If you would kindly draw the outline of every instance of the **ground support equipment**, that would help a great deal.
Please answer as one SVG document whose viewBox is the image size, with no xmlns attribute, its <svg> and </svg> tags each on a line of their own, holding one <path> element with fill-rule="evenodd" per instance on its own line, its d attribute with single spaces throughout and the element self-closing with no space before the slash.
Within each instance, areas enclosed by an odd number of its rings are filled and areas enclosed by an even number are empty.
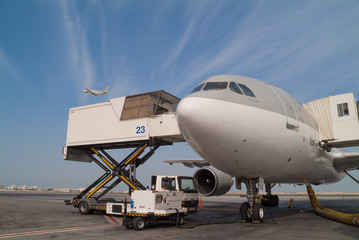
<svg viewBox="0 0 359 240">
<path fill-rule="evenodd" d="M 70 201 L 66 201 L 66 205 L 72 205 L 76 208 L 79 208 L 80 213 L 84 214 L 88 214 L 94 211 L 106 211 L 106 204 L 109 202 L 116 202 L 115 199 L 107 198 L 101 198 L 121 182 L 124 182 L 129 188 L 131 194 L 131 190 L 143 190 L 147 189 L 136 179 L 136 169 L 147 161 L 161 145 L 167 145 L 167 143 L 162 142 L 152 143 L 146 141 L 142 143 L 125 158 L 120 162 L 118 162 L 105 151 L 104 149 L 93 147 L 82 149 L 83 153 L 85 154 L 94 162 L 106 172 Z M 141 159 L 140 157 L 144 152 L 147 147 L 151 148 Z M 95 195 L 96 193 L 100 194 Z"/>
<path fill-rule="evenodd" d="M 108 214 L 120 216 L 124 217 L 123 224 L 127 229 L 143 230 L 150 224 L 155 224 L 161 221 L 172 221 L 178 226 L 184 224 L 184 218 L 188 213 L 186 208 L 181 207 L 183 196 L 183 191 L 161 191 L 139 190 L 136 191 L 132 191 L 130 202 L 114 203 L 107 203 L 106 212 Z"/>
</svg>

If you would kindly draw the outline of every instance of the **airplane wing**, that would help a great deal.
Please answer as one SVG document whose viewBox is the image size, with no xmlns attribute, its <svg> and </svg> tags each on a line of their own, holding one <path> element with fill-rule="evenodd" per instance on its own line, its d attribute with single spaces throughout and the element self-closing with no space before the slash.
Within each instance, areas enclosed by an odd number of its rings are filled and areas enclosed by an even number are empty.
<svg viewBox="0 0 359 240">
<path fill-rule="evenodd" d="M 164 161 L 165 163 L 169 163 L 171 165 L 176 164 L 180 164 L 181 162 L 184 166 L 192 168 L 197 167 L 202 168 L 200 167 L 209 166 L 211 165 L 208 161 L 204 160 L 170 160 L 168 161 Z"/>
<path fill-rule="evenodd" d="M 350 152 L 346 153 L 341 153 L 334 157 L 333 162 L 334 168 L 338 171 L 346 171 L 358 169 L 359 171 L 359 152 Z"/>
<path fill-rule="evenodd" d="M 350 152 L 348 153 L 341 153 L 336 156 L 333 160 L 333 164 L 335 169 L 338 171 L 348 171 L 358 169 L 359 171 L 359 152 Z M 194 167 L 199 167 L 209 166 L 211 165 L 208 161 L 204 160 L 167 160 L 169 161 L 164 161 L 164 163 L 169 163 L 170 165 L 177 164 L 181 164 L 181 163 L 187 167 L 193 168 Z"/>
</svg>

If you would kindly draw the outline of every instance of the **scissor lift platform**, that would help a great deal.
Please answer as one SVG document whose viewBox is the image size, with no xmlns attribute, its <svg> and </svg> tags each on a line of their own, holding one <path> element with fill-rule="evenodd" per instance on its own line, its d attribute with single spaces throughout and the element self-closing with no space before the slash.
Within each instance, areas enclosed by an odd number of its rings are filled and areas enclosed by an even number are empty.
<svg viewBox="0 0 359 240">
<path fill-rule="evenodd" d="M 121 182 L 129 186 L 130 190 L 144 190 L 145 188 L 136 178 L 136 168 L 145 163 L 154 153 L 160 146 L 171 145 L 175 142 L 184 142 L 184 139 L 179 129 L 176 118 L 175 109 L 180 99 L 164 91 L 160 90 L 158 91 L 111 99 L 106 102 L 69 109 L 69 114 L 66 145 L 63 150 L 64 158 L 66 160 L 85 162 L 94 162 L 105 171 L 105 173 L 67 204 L 71 204 L 75 207 L 79 207 L 81 213 L 88 213 L 94 210 L 106 210 L 106 201 L 100 200 L 103 196 Z M 116 161 L 106 150 L 111 149 L 121 149 L 123 148 L 135 148 L 132 152 L 120 162 Z M 96 196 L 95 195 L 100 189 L 104 190 Z M 145 155 L 140 158 L 143 153 Z"/>
</svg>

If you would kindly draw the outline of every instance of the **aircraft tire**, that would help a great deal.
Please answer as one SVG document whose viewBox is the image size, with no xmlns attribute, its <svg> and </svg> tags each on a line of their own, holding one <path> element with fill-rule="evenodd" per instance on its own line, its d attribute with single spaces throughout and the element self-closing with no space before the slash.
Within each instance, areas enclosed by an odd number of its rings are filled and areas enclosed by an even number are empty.
<svg viewBox="0 0 359 240">
<path fill-rule="evenodd" d="M 261 202 L 263 206 L 269 206 L 269 200 L 265 199 L 262 199 Z M 264 197 L 266 197 L 265 195 Z"/>
<path fill-rule="evenodd" d="M 252 221 L 254 221 L 263 222 L 264 216 L 264 209 L 262 205 L 263 204 L 256 204 L 253 206 L 253 210 Z"/>
<path fill-rule="evenodd" d="M 279 199 L 278 195 L 274 195 L 274 201 L 272 202 L 274 202 L 273 206 L 278 207 L 279 203 Z"/>
<path fill-rule="evenodd" d="M 243 202 L 240 208 L 241 218 L 241 220 L 243 220 L 247 222 L 251 220 L 250 211 L 249 212 L 250 208 L 250 207 L 248 202 Z"/>
<path fill-rule="evenodd" d="M 270 207 L 274 206 L 274 196 L 272 195 L 270 195 L 266 198 L 268 198 L 268 205 L 266 205 Z"/>
</svg>

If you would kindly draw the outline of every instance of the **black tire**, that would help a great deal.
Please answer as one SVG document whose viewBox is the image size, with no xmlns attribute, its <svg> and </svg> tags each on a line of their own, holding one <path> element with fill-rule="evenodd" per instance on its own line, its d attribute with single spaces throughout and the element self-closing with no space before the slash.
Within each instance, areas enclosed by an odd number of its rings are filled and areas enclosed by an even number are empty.
<svg viewBox="0 0 359 240">
<path fill-rule="evenodd" d="M 276 206 L 275 205 L 275 199 L 274 195 L 270 195 L 270 207 Z"/>
<path fill-rule="evenodd" d="M 263 204 L 256 204 L 253 206 L 253 210 L 252 221 L 263 222 L 264 216 L 264 209 L 262 205 Z"/>
<path fill-rule="evenodd" d="M 83 214 L 89 214 L 93 212 L 93 210 L 91 210 L 88 203 L 87 202 L 81 201 L 78 206 L 79 210 L 80 213 Z"/>
<path fill-rule="evenodd" d="M 184 217 L 181 213 L 178 217 L 177 222 L 178 225 L 183 225 L 184 223 Z"/>
<path fill-rule="evenodd" d="M 244 204 L 243 202 L 240 208 L 241 218 L 241 220 L 247 221 L 250 221 L 251 220 L 250 211 L 249 212 L 250 206 L 248 202 L 244 202 Z"/>
<path fill-rule="evenodd" d="M 134 228 L 132 224 L 132 220 L 127 218 L 126 220 L 126 218 L 122 221 L 124 221 L 123 224 L 126 228 L 127 229 L 133 229 Z"/>
<path fill-rule="evenodd" d="M 135 229 L 136 230 L 144 230 L 146 227 L 146 223 L 145 219 L 141 217 L 138 217 L 134 219 L 133 222 L 133 226 Z"/>
<path fill-rule="evenodd" d="M 265 206 L 269 206 L 269 204 L 270 204 L 268 199 L 270 199 L 266 196 L 263 196 L 263 198 L 261 200 L 262 205 Z M 265 198 L 267 199 L 264 199 Z"/>
<path fill-rule="evenodd" d="M 127 223 L 128 224 L 125 224 L 126 229 L 133 229 L 133 226 L 131 224 Z"/>
<path fill-rule="evenodd" d="M 279 199 L 278 195 L 274 195 L 274 206 L 278 207 L 277 206 L 279 205 Z"/>
</svg>

